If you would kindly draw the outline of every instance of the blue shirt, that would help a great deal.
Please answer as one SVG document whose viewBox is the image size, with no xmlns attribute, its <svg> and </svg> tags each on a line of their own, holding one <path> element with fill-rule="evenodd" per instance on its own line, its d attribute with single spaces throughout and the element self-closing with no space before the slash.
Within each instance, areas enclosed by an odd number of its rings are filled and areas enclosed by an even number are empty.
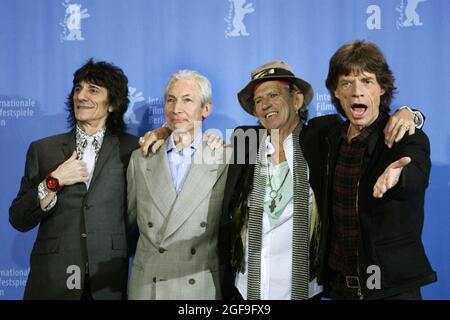
<svg viewBox="0 0 450 320">
<path fill-rule="evenodd" d="M 191 144 L 183 149 L 179 150 L 176 148 L 173 136 L 173 134 L 171 134 L 168 141 L 167 150 L 168 161 L 174 187 L 177 194 L 179 194 L 182 188 L 188 174 L 194 154 L 202 140 L 202 134 L 198 134 L 197 136 Z"/>
</svg>

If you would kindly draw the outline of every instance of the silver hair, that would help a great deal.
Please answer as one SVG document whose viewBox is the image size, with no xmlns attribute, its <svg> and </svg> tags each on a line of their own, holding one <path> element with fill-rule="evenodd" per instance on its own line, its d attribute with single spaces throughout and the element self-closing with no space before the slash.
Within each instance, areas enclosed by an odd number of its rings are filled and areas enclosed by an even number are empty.
<svg viewBox="0 0 450 320">
<path fill-rule="evenodd" d="M 166 86 L 164 97 L 166 100 L 168 90 L 172 84 L 181 79 L 190 79 L 196 82 L 200 90 L 200 95 L 202 106 L 209 103 L 212 103 L 212 93 L 211 84 L 209 80 L 204 76 L 198 72 L 193 70 L 179 70 L 174 73 L 170 77 Z"/>
</svg>

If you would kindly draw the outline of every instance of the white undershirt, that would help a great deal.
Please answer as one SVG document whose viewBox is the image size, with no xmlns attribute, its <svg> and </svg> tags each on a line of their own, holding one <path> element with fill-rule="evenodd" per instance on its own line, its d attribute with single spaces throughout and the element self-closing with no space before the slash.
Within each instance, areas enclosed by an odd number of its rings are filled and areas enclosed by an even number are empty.
<svg viewBox="0 0 450 320">
<path fill-rule="evenodd" d="M 267 212 L 263 214 L 262 244 L 261 255 L 261 300 L 291 300 L 292 266 L 292 246 L 293 224 L 293 204 L 291 201 L 286 207 L 279 219 L 275 224 L 271 224 Z M 245 270 L 244 274 L 238 272 L 235 281 L 235 285 L 244 299 L 247 299 L 247 280 L 248 258 L 248 250 L 245 250 Z M 290 134 L 283 143 L 286 157 L 289 166 L 289 170 L 293 173 L 293 143 L 292 134 Z M 318 285 L 316 278 L 309 283 L 309 298 L 313 297 L 323 291 L 323 287 Z M 267 151 L 273 150 L 273 146 L 270 143 L 270 136 L 266 138 Z M 309 212 L 311 217 L 312 190 L 310 187 L 310 201 Z M 246 248 L 248 248 L 248 237 L 246 237 Z M 293 179 L 292 174 L 289 176 Z"/>
</svg>

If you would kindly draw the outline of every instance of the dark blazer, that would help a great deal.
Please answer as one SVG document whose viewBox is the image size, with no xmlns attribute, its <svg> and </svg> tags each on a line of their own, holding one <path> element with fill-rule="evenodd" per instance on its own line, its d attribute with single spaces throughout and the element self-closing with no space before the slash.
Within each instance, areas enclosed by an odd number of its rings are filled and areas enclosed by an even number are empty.
<svg viewBox="0 0 450 320">
<path fill-rule="evenodd" d="M 23 299 L 79 299 L 82 290 L 68 289 L 66 281 L 74 272 L 68 266 L 79 266 L 81 273 L 81 288 L 84 283 L 86 268 L 88 261 L 91 291 L 94 299 L 122 299 L 126 291 L 128 268 L 126 226 L 126 171 L 131 152 L 138 147 L 137 137 L 127 134 L 116 136 L 106 133 L 95 167 L 89 190 L 83 182 L 64 187 L 58 194 L 57 204 L 47 213 L 40 209 L 37 187 L 44 177 L 69 158 L 76 147 L 74 130 L 68 133 L 50 137 L 31 143 L 27 155 L 25 171 L 17 197 L 13 200 L 9 213 L 9 221 L 17 230 L 25 232 L 39 225 L 38 234 L 30 257 L 30 271 Z"/>
<path fill-rule="evenodd" d="M 378 299 L 406 291 L 436 281 L 436 275 L 433 271 L 425 254 L 421 238 L 424 216 L 424 197 L 428 183 L 431 165 L 429 141 L 426 135 L 422 130 L 416 129 L 416 133 L 411 136 L 407 135 L 390 149 L 385 145 L 383 131 L 388 118 L 384 117 L 380 121 L 376 130 L 369 138 L 368 146 L 363 161 L 363 172 L 359 180 L 358 197 L 358 213 L 360 232 L 360 238 L 358 251 L 360 275 L 363 279 L 362 284 L 363 295 L 369 299 Z M 412 162 L 403 169 L 398 184 L 380 199 L 372 197 L 373 187 L 380 176 L 388 165 L 404 156 L 412 157 Z M 340 141 L 342 126 L 338 126 L 331 130 L 326 139 L 328 177 L 324 186 L 329 192 L 328 211 L 332 219 L 332 185 Z M 368 275 L 366 271 L 369 265 L 376 265 L 380 267 L 381 275 L 381 290 L 368 290 L 366 284 Z M 333 224 L 331 220 L 329 232 L 332 232 Z"/>
<path fill-rule="evenodd" d="M 223 298 L 229 298 L 234 295 L 234 277 L 236 270 L 228 263 L 234 258 L 231 253 L 235 244 L 235 239 L 237 238 L 242 226 L 247 221 L 237 221 L 238 217 L 234 216 L 236 208 L 239 204 L 240 198 L 245 189 L 242 177 L 249 174 L 252 175 L 256 156 L 260 141 L 262 135 L 258 134 L 257 144 L 246 143 L 245 152 L 244 163 L 237 163 L 237 159 L 238 149 L 242 147 L 243 140 L 235 140 L 234 135 L 231 141 L 233 145 L 234 154 L 233 161 L 229 166 L 224 198 L 223 211 L 220 231 L 219 236 L 219 242 L 222 261 L 221 265 L 228 265 L 228 267 L 223 273 Z M 319 209 L 323 206 L 324 198 L 323 187 L 322 183 L 325 177 L 322 167 L 325 167 L 324 160 L 326 157 L 323 142 L 330 129 L 340 124 L 341 120 L 339 116 L 335 115 L 331 115 L 313 119 L 303 126 L 299 139 L 302 150 L 308 164 L 310 174 L 309 178 L 310 185 L 315 194 L 323 229 L 327 231 L 328 225 L 328 218 L 322 214 L 327 212 Z M 261 127 L 253 126 L 237 127 L 235 131 L 241 129 L 247 132 L 251 129 L 255 129 L 259 134 L 259 129 L 264 129 Z M 319 249 L 319 266 L 322 266 L 325 254 L 324 247 Z M 327 232 L 321 232 L 321 238 L 326 236 Z M 319 270 L 319 282 L 323 271 Z M 326 243 L 325 237 L 319 243 Z"/>
</svg>

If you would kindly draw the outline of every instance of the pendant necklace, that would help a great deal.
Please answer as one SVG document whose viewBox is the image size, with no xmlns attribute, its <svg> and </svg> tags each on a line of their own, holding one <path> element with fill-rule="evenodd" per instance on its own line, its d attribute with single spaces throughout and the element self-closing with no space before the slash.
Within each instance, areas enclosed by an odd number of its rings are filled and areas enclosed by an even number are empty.
<svg viewBox="0 0 450 320">
<path fill-rule="evenodd" d="M 271 190 L 270 189 L 269 195 L 272 200 L 271 199 L 271 203 L 269 207 L 270 208 L 270 212 L 273 213 L 276 207 L 276 203 L 275 199 L 276 199 L 280 192 L 280 190 L 284 184 L 289 173 L 289 169 L 288 169 L 284 178 L 281 184 L 277 190 L 274 190 L 274 189 L 271 182 L 271 176 L 270 171 L 268 175 L 269 181 L 269 186 Z M 280 196 L 278 200 L 280 202 L 282 198 L 282 197 L 281 193 Z"/>
</svg>

